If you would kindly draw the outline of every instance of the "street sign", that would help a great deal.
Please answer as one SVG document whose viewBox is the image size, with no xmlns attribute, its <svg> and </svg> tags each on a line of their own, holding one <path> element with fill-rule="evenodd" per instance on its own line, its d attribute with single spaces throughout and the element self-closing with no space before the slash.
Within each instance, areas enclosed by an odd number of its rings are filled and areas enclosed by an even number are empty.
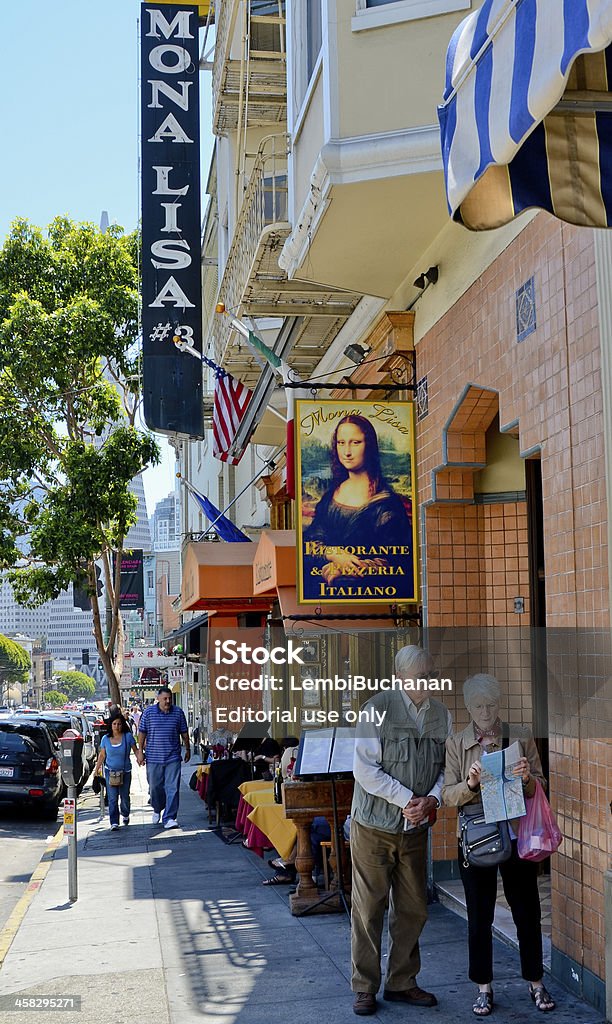
<svg viewBox="0 0 612 1024">
<path fill-rule="evenodd" d="M 63 830 L 65 836 L 75 836 L 76 812 L 76 800 L 72 799 L 66 798 L 64 800 L 64 817 Z"/>
<path fill-rule="evenodd" d="M 182 658 L 178 656 L 167 655 L 163 649 L 157 648 L 134 648 L 125 652 L 124 659 L 125 668 L 159 667 L 158 668 L 178 667 L 182 665 Z"/>
</svg>

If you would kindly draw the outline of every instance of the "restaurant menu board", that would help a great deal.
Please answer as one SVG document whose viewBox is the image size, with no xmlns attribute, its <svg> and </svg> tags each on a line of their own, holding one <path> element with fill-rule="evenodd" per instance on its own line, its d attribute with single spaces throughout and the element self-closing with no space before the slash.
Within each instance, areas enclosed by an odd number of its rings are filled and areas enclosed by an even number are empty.
<svg viewBox="0 0 612 1024">
<path fill-rule="evenodd" d="M 301 735 L 294 773 L 294 778 L 307 779 L 326 777 L 330 775 L 352 777 L 354 739 L 355 731 L 346 727 L 304 731 Z"/>
<path fill-rule="evenodd" d="M 347 727 L 337 727 L 334 731 L 335 733 L 329 772 L 336 774 L 348 774 L 352 776 L 355 739 L 355 730 Z"/>
</svg>

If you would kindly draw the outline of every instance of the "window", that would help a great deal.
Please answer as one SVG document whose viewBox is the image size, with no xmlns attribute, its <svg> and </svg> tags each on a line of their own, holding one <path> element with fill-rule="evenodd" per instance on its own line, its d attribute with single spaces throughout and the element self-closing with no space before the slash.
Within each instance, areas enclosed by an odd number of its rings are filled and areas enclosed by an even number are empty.
<svg viewBox="0 0 612 1024">
<path fill-rule="evenodd" d="M 443 14 L 470 9 L 472 5 L 470 0 L 356 0 L 356 15 L 352 20 L 352 31 L 358 31 L 408 21 L 421 19 Z"/>
<path fill-rule="evenodd" d="M 311 0 L 311 2 L 306 4 L 306 35 L 307 47 L 306 60 L 307 82 L 311 79 L 322 45 L 322 19 L 321 0 Z"/>
<path fill-rule="evenodd" d="M 321 0 L 310 0 L 307 4 L 294 0 L 292 7 L 291 32 L 292 38 L 291 51 L 295 61 L 292 74 L 293 100 L 294 111 L 297 116 L 306 95 L 316 67 L 322 47 L 323 29 Z"/>
<path fill-rule="evenodd" d="M 147 571 L 147 587 L 150 592 L 154 589 L 154 575 L 153 571 Z"/>
</svg>

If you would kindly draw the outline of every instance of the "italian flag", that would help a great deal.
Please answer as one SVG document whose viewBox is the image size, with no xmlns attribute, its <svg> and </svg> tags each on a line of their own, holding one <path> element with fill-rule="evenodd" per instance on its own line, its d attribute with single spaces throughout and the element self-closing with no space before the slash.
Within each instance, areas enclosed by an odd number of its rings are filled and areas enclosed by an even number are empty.
<svg viewBox="0 0 612 1024">
<path fill-rule="evenodd" d="M 290 387 L 286 387 L 287 415 L 286 466 L 286 485 L 287 493 L 290 498 L 295 498 L 295 399 L 308 397 L 308 391 Z M 287 363 L 279 357 L 253 332 L 249 332 L 248 345 L 271 365 L 284 384 L 295 383 L 297 379 L 295 373 Z"/>
</svg>

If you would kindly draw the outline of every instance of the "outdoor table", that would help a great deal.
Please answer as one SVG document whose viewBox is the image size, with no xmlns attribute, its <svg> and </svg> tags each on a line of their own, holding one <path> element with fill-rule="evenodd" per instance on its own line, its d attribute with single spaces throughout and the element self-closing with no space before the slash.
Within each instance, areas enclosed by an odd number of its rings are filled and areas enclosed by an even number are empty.
<svg viewBox="0 0 612 1024">
<path fill-rule="evenodd" d="M 258 804 L 269 803 L 274 803 L 274 796 L 272 784 L 267 785 L 263 782 L 263 788 L 252 788 L 246 793 L 241 793 L 235 823 L 235 829 L 240 832 L 245 832 L 246 819 L 252 808 Z M 252 786 L 252 784 L 248 783 L 244 785 Z"/>
<path fill-rule="evenodd" d="M 196 791 L 197 791 L 202 800 L 206 800 L 206 796 L 208 783 L 208 778 L 210 767 L 208 764 L 200 765 L 196 768 L 197 777 Z"/>
<path fill-rule="evenodd" d="M 247 829 L 245 843 L 246 847 L 259 856 L 263 858 L 263 850 L 270 848 L 276 849 L 282 859 L 286 859 L 290 856 L 297 838 L 297 831 L 295 825 L 286 818 L 283 806 L 272 802 L 257 803 L 247 816 Z"/>
</svg>

